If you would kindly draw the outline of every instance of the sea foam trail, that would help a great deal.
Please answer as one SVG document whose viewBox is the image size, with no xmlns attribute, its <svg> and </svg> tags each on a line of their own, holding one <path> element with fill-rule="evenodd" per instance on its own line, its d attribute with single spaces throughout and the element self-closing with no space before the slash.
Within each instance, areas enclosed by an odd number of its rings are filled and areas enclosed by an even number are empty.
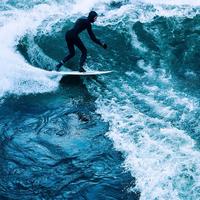
<svg viewBox="0 0 200 200">
<path fill-rule="evenodd" d="M 172 6 L 176 5 L 181 6 L 181 5 L 196 6 L 200 6 L 200 2 L 199 1 L 191 0 L 175 0 L 177 1 L 171 0 L 166 1 L 162 0 L 143 0 L 143 2 L 148 3 L 154 4 L 155 6 L 155 4 L 166 5 L 174 5 Z"/>
<path fill-rule="evenodd" d="M 154 100 L 153 104 L 148 103 L 152 98 L 139 93 L 140 92 L 135 93 L 135 89 L 132 87 L 127 88 L 127 83 L 123 83 L 123 79 L 119 83 L 109 80 L 107 89 L 102 95 L 97 92 L 98 96 L 96 103 L 98 107 L 97 112 L 102 116 L 104 120 L 110 122 L 110 129 L 107 135 L 113 142 L 116 149 L 124 153 L 125 157 L 124 167 L 132 173 L 133 177 L 136 177 L 136 187 L 129 190 L 133 192 L 140 191 L 141 193 L 141 199 L 199 199 L 200 197 L 198 192 L 200 176 L 200 165 L 199 161 L 200 157 L 200 152 L 195 149 L 195 141 L 185 131 L 173 126 L 173 125 L 170 121 L 170 116 L 175 117 L 171 114 L 178 112 L 171 107 L 170 108 L 170 115 L 167 115 L 169 106 L 160 105 L 160 103 Z M 158 117 L 152 117 L 145 111 L 137 107 L 137 100 L 139 94 L 139 101 L 141 105 L 143 99 L 152 108 L 149 112 L 155 111 Z M 113 85 L 119 85 L 119 90 L 113 89 Z M 191 103 L 190 99 L 185 97 L 185 101 Z M 175 99 L 179 98 L 177 93 Z M 94 93 L 95 89 L 91 88 L 93 92 Z M 183 106 L 181 101 L 180 100 L 181 106 Z"/>
<path fill-rule="evenodd" d="M 6 21 L 1 23 L 0 30 L 0 44 L 1 42 L 0 61 L 1 75 L 0 82 L 0 96 L 10 93 L 19 94 L 35 93 L 48 92 L 54 90 L 57 88 L 60 77 L 54 79 L 50 78 L 48 73 L 43 70 L 34 67 L 28 64 L 21 55 L 17 52 L 16 47 L 20 38 L 24 36 L 28 32 L 34 33 L 37 29 L 41 22 L 50 15 L 55 14 L 58 10 L 53 10 L 53 6 L 47 5 L 39 5 L 27 11 L 25 10 L 18 10 L 9 6 L 10 10 L 1 12 L 1 20 L 5 19 Z"/>
</svg>

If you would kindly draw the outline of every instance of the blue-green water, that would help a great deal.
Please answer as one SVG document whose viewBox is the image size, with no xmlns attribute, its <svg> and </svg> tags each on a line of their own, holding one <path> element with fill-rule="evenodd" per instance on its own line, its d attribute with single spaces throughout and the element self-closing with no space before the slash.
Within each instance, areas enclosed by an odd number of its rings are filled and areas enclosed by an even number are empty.
<svg viewBox="0 0 200 200">
<path fill-rule="evenodd" d="M 199 125 L 200 105 L 200 3 L 196 1 L 190 1 L 182 0 L 165 2 L 160 0 L 148 1 L 95 1 L 33 0 L 29 1 L 17 0 L 1 0 L 0 5 L 0 77 L 0 199 L 101 199 L 184 200 L 200 200 L 200 129 Z M 114 70 L 112 74 L 97 77 L 97 80 L 89 78 L 58 77 L 43 69 L 52 70 L 57 62 L 66 55 L 67 50 L 64 38 L 65 33 L 79 16 L 86 15 L 93 8 L 100 14 L 94 26 L 94 31 L 99 38 L 107 43 L 109 48 L 105 50 L 94 44 L 84 32 L 81 37 L 88 49 L 88 56 L 86 68 L 92 70 Z M 80 53 L 77 49 L 77 55 L 67 63 L 66 67 L 76 70 L 78 65 Z"/>
</svg>

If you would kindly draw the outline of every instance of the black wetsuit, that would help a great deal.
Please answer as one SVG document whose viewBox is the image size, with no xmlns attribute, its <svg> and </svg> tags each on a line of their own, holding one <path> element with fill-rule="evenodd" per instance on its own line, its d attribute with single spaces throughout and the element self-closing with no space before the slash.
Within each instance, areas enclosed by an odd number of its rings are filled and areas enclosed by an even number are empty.
<svg viewBox="0 0 200 200">
<path fill-rule="evenodd" d="M 62 62 L 65 63 L 75 55 L 75 51 L 74 46 L 75 45 L 79 48 L 82 54 L 80 60 L 80 69 L 83 66 L 87 57 L 87 50 L 83 43 L 79 37 L 79 33 L 80 33 L 86 29 L 87 29 L 88 33 L 90 37 L 95 43 L 101 45 L 99 46 L 103 46 L 99 39 L 96 38 L 92 30 L 92 28 L 91 23 L 92 23 L 88 17 L 80 17 L 75 23 L 74 27 L 66 33 L 65 38 L 68 46 L 69 52 L 69 54 L 64 58 Z"/>
</svg>

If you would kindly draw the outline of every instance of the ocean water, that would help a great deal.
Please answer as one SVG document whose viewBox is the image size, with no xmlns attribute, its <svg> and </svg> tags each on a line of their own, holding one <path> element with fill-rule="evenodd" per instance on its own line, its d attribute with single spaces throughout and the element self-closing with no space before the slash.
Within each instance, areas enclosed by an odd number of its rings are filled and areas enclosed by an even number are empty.
<svg viewBox="0 0 200 200">
<path fill-rule="evenodd" d="M 0 188 L 0 200 L 21 200 L 38 199 L 59 200 L 64 199 L 113 200 L 117 199 L 132 200 L 200 200 L 200 47 L 200 2 L 196 0 L 179 0 L 175 1 L 151 0 L 126 0 L 122 1 L 100 0 L 28 0 L 0 0 L 0 7 Z M 67 54 L 67 50 L 64 35 L 78 17 L 85 15 L 94 8 L 99 14 L 98 20 L 93 26 L 96 36 L 109 45 L 107 50 L 102 49 L 91 41 L 86 32 L 80 35 L 88 49 L 87 70 L 113 70 L 112 74 L 90 78 L 81 78 L 56 76 L 47 70 L 53 70 L 57 62 Z M 80 53 L 77 49 L 77 55 L 66 64 L 66 68 L 77 70 Z"/>
</svg>

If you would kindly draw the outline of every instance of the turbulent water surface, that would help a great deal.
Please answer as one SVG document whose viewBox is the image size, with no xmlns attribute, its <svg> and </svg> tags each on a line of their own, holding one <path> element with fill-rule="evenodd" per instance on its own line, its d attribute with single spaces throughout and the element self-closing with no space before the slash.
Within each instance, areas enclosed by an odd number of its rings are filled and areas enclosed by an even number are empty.
<svg viewBox="0 0 200 200">
<path fill-rule="evenodd" d="M 196 200 L 200 199 L 200 78 L 200 2 L 191 0 L 164 1 L 160 0 L 126 0 L 122 1 L 100 0 L 89 0 L 85 1 L 75 0 L 0 0 L 0 161 L 0 199 L 88 199 L 92 200 L 109 199 L 174 200 Z M 55 64 L 67 54 L 67 50 L 64 38 L 65 33 L 79 16 L 86 15 L 94 8 L 99 14 L 98 20 L 93 27 L 97 36 L 108 45 L 107 51 L 91 42 L 86 32 L 80 35 L 88 49 L 88 56 L 86 68 L 92 70 L 114 70 L 112 74 L 100 76 L 96 79 L 90 78 L 59 77 L 48 71 L 54 69 Z M 67 63 L 66 67 L 77 70 L 80 53 L 77 49 L 77 55 Z"/>
</svg>

